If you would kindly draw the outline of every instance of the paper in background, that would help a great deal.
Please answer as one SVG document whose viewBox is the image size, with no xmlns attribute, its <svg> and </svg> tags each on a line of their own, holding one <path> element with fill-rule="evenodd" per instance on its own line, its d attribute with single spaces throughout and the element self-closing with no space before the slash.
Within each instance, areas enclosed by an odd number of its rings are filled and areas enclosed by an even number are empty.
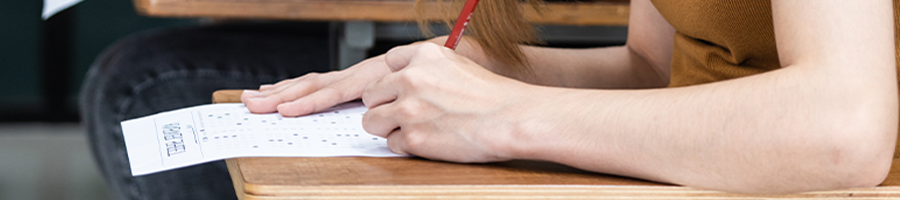
<svg viewBox="0 0 900 200">
<path fill-rule="evenodd" d="M 83 0 L 44 0 L 44 5 L 42 15 L 42 19 L 46 20 L 55 14 L 76 4 L 82 1 Z"/>
</svg>

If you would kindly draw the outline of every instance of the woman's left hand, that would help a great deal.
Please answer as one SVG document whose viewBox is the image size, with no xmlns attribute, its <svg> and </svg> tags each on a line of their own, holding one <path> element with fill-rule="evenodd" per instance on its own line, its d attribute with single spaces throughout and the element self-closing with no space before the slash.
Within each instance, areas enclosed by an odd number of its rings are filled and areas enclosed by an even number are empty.
<svg viewBox="0 0 900 200">
<path fill-rule="evenodd" d="M 362 94 L 363 101 L 370 110 L 363 116 L 363 127 L 367 132 L 387 138 L 389 146 L 394 153 L 415 155 L 431 159 L 459 162 L 487 162 L 508 160 L 512 159 L 509 148 L 519 120 L 522 102 L 528 101 L 528 85 L 494 74 L 473 62 L 449 49 L 430 43 L 419 44 L 394 48 L 386 54 L 386 61 L 392 72 L 379 81 L 368 86 Z"/>
</svg>

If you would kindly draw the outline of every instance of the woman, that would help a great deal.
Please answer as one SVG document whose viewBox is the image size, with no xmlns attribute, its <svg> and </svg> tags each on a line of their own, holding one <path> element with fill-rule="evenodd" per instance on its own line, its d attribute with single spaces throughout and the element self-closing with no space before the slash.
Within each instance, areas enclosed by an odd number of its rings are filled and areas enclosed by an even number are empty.
<svg viewBox="0 0 900 200">
<path fill-rule="evenodd" d="M 361 98 L 370 109 L 362 121 L 367 132 L 388 138 L 388 145 L 394 152 L 453 162 L 489 162 L 516 159 L 546 160 L 593 171 L 710 189 L 749 193 L 780 193 L 876 186 L 884 179 L 890 168 L 898 127 L 897 77 L 891 0 L 856 1 L 820 0 L 662 1 L 636 0 L 631 3 L 628 41 L 626 46 L 578 50 L 521 46 L 527 70 L 515 70 L 473 41 L 466 42 L 455 52 L 435 44 L 444 38 L 397 48 L 343 71 L 305 76 L 260 87 L 260 92 L 246 91 L 241 98 L 250 110 L 258 113 L 277 112 L 290 117 L 319 111 L 339 103 Z"/>
</svg>

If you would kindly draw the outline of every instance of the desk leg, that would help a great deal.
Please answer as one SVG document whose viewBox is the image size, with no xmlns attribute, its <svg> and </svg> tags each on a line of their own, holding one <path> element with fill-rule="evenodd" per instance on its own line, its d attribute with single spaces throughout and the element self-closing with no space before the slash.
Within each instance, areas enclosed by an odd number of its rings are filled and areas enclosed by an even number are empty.
<svg viewBox="0 0 900 200">
<path fill-rule="evenodd" d="M 367 50 L 371 48 L 374 44 L 375 36 L 375 26 L 373 21 L 350 21 L 343 23 L 343 30 L 341 34 L 341 37 L 338 42 L 339 53 L 338 66 L 341 69 L 345 69 L 365 59 Z"/>
<path fill-rule="evenodd" d="M 226 159 L 226 164 L 229 171 L 230 176 L 233 182 L 234 187 L 238 200 L 245 200 L 244 183 L 241 171 L 236 158 L 231 159 Z"/>
</svg>

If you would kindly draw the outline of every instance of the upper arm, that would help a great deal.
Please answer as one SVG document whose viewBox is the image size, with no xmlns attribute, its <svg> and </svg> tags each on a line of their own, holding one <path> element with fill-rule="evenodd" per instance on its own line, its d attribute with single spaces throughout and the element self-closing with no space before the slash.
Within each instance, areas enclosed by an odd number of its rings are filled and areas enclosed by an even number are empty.
<svg viewBox="0 0 900 200">
<path fill-rule="evenodd" d="M 782 67 L 808 63 L 821 63 L 825 66 L 844 66 L 848 67 L 863 64 L 876 64 L 881 68 L 894 68 L 893 13 L 891 0 L 850 1 L 834 0 L 825 1 L 817 0 L 772 0 L 773 21 L 779 57 Z"/>
<path fill-rule="evenodd" d="M 674 34 L 675 30 L 662 16 L 659 12 L 649 0 L 631 0 L 629 20 L 628 37 L 626 47 L 647 62 L 663 79 L 668 80 L 670 73 L 670 64 L 672 56 Z"/>
<path fill-rule="evenodd" d="M 807 94 L 817 94 L 816 98 L 821 100 L 823 105 L 817 114 L 831 113 L 830 118 L 839 119 L 844 130 L 833 139 L 843 145 L 848 158 L 861 160 L 867 158 L 872 158 L 880 163 L 866 162 L 846 170 L 865 173 L 849 183 L 852 187 L 878 185 L 890 167 L 891 154 L 896 143 L 898 108 L 892 1 L 888 0 L 849 1 L 843 0 L 772 0 L 773 23 L 779 60 L 784 70 L 796 72 L 780 78 L 784 80 L 802 80 L 814 86 L 804 88 Z"/>
</svg>

